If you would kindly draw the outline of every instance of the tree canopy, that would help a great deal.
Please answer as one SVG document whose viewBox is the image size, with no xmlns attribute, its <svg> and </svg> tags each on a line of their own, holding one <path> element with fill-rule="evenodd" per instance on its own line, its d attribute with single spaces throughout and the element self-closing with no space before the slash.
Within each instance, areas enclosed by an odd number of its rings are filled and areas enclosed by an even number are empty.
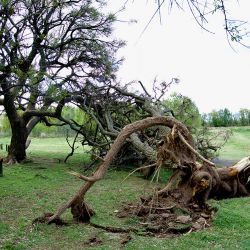
<svg viewBox="0 0 250 250">
<path fill-rule="evenodd" d="M 100 85 L 108 79 L 112 79 L 120 61 L 115 58 L 115 52 L 125 43 L 111 38 L 112 30 L 112 25 L 116 17 L 111 14 L 106 15 L 100 12 L 106 1 L 89 1 L 77 0 L 73 1 L 63 0 L 34 1 L 24 0 L 12 0 L 8 1 L 2 0 L 0 6 L 1 17 L 0 22 L 0 39 L 1 43 L 0 52 L 1 61 L 0 66 L 0 103 L 4 108 L 11 125 L 12 133 L 12 138 L 9 155 L 19 161 L 25 158 L 24 142 L 35 125 L 40 121 L 48 122 L 45 117 L 53 117 L 60 118 L 63 106 L 74 99 L 79 94 L 89 90 L 89 85 L 91 81 Z"/>
</svg>

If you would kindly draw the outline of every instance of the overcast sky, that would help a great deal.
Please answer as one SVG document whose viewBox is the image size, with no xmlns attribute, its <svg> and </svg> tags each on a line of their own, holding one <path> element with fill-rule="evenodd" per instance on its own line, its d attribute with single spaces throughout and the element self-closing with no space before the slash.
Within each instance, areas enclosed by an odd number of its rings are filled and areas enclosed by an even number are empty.
<svg viewBox="0 0 250 250">
<path fill-rule="evenodd" d="M 175 8 L 169 14 L 167 5 L 163 5 L 162 12 L 162 24 L 157 15 L 143 34 L 141 34 L 146 25 L 155 11 L 156 5 L 154 0 L 147 1 L 143 0 L 127 1 L 125 10 L 118 13 L 118 19 L 122 20 L 137 19 L 137 23 L 128 24 L 124 22 L 118 22 L 115 27 L 115 36 L 127 41 L 127 46 L 119 51 L 119 56 L 123 56 L 125 60 L 118 73 L 118 78 L 123 82 L 128 82 L 132 80 L 140 80 L 146 85 L 149 91 L 155 76 L 159 81 L 162 80 L 170 81 L 172 77 L 176 77 L 180 79 L 180 84 L 171 88 L 170 92 L 174 91 L 190 97 L 196 104 L 201 112 L 209 112 L 215 109 L 220 109 L 226 107 L 235 112 L 242 108 L 250 108 L 250 50 L 233 43 L 236 52 L 229 46 L 223 28 L 222 17 L 219 15 L 215 15 L 210 18 L 209 23 L 206 27 L 216 34 L 211 34 L 201 29 L 194 20 L 187 8 L 184 12 Z M 250 0 L 241 0 L 239 6 L 236 0 L 231 0 L 232 5 L 228 6 L 235 18 L 250 21 Z M 126 0 L 117 0 L 108 2 L 110 11 L 118 11 Z"/>
</svg>

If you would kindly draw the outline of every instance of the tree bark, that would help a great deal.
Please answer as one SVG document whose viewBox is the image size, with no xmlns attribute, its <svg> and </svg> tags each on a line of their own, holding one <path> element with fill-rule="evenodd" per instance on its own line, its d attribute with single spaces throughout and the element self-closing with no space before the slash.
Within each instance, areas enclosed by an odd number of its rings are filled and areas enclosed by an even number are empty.
<svg viewBox="0 0 250 250">
<path fill-rule="evenodd" d="M 23 161 L 26 157 L 26 153 L 25 146 L 28 134 L 27 132 L 25 120 L 23 118 L 17 111 L 15 106 L 14 97 L 12 93 L 9 89 L 9 86 L 7 82 L 1 84 L 3 90 L 5 91 L 3 104 L 8 118 L 10 123 L 12 134 L 9 150 L 8 149 L 7 163 L 11 164 L 17 162 L 15 161 L 19 162 Z"/>
<path fill-rule="evenodd" d="M 111 148 L 107 154 L 104 158 L 103 161 L 91 177 L 87 177 L 81 176 L 81 179 L 84 179 L 86 182 L 82 185 L 77 193 L 70 199 L 66 203 L 61 205 L 53 216 L 48 219 L 48 223 L 49 223 L 61 216 L 61 215 L 66 209 L 71 207 L 76 204 L 77 201 L 83 202 L 85 195 L 95 182 L 103 178 L 109 166 L 116 156 L 125 141 L 131 134 L 141 130 L 143 130 L 152 126 L 156 126 L 163 125 L 171 128 L 175 125 L 177 128 L 186 138 L 185 138 L 191 146 L 195 146 L 194 145 L 193 139 L 188 130 L 181 122 L 172 117 L 167 117 L 158 116 L 154 117 L 150 117 L 130 124 L 125 126 L 119 134 L 113 144 Z"/>
<path fill-rule="evenodd" d="M 21 162 L 21 161 L 25 160 L 26 156 L 26 142 L 28 135 L 28 133 L 25 125 L 21 118 L 16 120 L 18 121 L 12 122 L 11 130 L 12 128 L 12 133 L 10 145 L 7 158 L 7 161 L 9 164 L 17 162 Z"/>
</svg>

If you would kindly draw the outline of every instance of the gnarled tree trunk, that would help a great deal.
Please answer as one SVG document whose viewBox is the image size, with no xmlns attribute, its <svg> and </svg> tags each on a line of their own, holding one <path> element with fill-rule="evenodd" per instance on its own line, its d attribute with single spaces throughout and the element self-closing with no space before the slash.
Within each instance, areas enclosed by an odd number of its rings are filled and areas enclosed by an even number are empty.
<svg viewBox="0 0 250 250">
<path fill-rule="evenodd" d="M 8 153 L 7 160 L 8 163 L 15 162 L 15 161 L 19 162 L 23 161 L 26 157 L 26 142 L 28 134 L 25 125 L 20 121 L 16 122 L 13 123 L 11 127 L 12 129 L 12 133 L 11 140 Z"/>
<path fill-rule="evenodd" d="M 80 188 L 78 192 L 70 199 L 66 203 L 61 205 L 55 214 L 48 219 L 48 222 L 51 222 L 59 217 L 66 209 L 71 207 L 75 207 L 78 202 L 80 206 L 84 206 L 81 211 L 88 211 L 85 206 L 84 197 L 87 192 L 92 186 L 96 181 L 101 180 L 104 176 L 109 166 L 119 151 L 123 144 L 126 139 L 132 134 L 138 131 L 143 130 L 152 126 L 156 126 L 163 125 L 173 129 L 174 125 L 178 131 L 183 135 L 190 145 L 194 146 L 193 139 L 188 130 L 181 122 L 172 117 L 167 117 L 158 116 L 154 117 L 150 117 L 130 124 L 125 126 L 119 134 L 113 144 L 111 148 L 107 154 L 104 158 L 101 164 L 91 177 L 86 177 L 76 173 L 72 173 L 82 179 L 86 181 Z M 89 213 L 87 212 L 86 215 L 78 215 L 74 214 L 73 217 L 84 218 L 89 217 Z"/>
<path fill-rule="evenodd" d="M 208 198 L 223 198 L 245 196 L 250 195 L 250 157 L 246 157 L 236 165 L 229 168 L 216 169 L 214 164 L 203 157 L 195 150 L 193 138 L 186 127 L 176 119 L 169 117 L 156 116 L 144 119 L 130 124 L 124 127 L 117 137 L 108 153 L 92 176 L 88 177 L 75 172 L 69 173 L 85 181 L 77 193 L 64 204 L 62 204 L 54 215 L 43 217 L 43 222 L 52 223 L 58 221 L 60 216 L 67 208 L 71 208 L 73 218 L 79 221 L 89 221 L 94 212 L 89 207 L 84 200 L 85 195 L 95 182 L 101 180 L 104 176 L 110 164 L 114 159 L 125 141 L 129 137 L 137 139 L 130 135 L 136 132 L 154 126 L 164 125 L 171 128 L 171 133 L 168 133 L 158 147 L 155 165 L 159 168 L 165 164 L 165 162 L 170 160 L 176 166 L 176 170 L 171 177 L 167 186 L 161 190 L 155 192 L 153 196 L 143 201 L 143 206 L 148 203 L 149 212 L 153 206 L 156 209 L 170 209 L 174 207 L 156 207 L 155 204 L 159 202 L 159 198 L 163 200 L 167 197 L 171 203 L 175 200 L 175 206 L 180 208 L 184 206 L 184 210 L 201 211 L 206 211 L 210 215 L 204 214 L 209 217 L 212 216 L 211 210 L 207 204 Z M 172 189 L 173 184 L 175 185 L 175 189 Z M 157 197 L 156 202 L 154 197 Z"/>
</svg>

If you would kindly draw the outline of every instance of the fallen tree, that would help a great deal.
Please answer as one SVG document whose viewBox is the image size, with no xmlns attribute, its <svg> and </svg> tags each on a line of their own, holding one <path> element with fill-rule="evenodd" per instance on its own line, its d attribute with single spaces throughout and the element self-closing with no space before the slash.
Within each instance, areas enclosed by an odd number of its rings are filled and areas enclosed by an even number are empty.
<svg viewBox="0 0 250 250">
<path fill-rule="evenodd" d="M 207 200 L 211 198 L 226 198 L 233 197 L 248 196 L 250 191 L 250 157 L 245 158 L 235 165 L 229 168 L 216 169 L 213 163 L 201 156 L 195 149 L 194 141 L 188 129 L 179 121 L 172 117 L 168 117 L 156 116 L 137 121 L 124 127 L 117 137 L 112 146 L 95 172 L 90 176 L 85 176 L 79 173 L 73 172 L 69 173 L 85 181 L 77 193 L 64 204 L 63 203 L 53 215 L 46 216 L 43 221 L 49 223 L 57 221 L 66 209 L 71 208 L 71 212 L 75 220 L 81 222 L 89 221 L 94 212 L 86 203 L 84 199 L 87 192 L 95 183 L 103 178 L 109 166 L 119 151 L 125 141 L 134 133 L 153 126 L 157 126 L 161 125 L 170 128 L 171 130 L 158 145 L 155 165 L 158 172 L 159 170 L 171 161 L 174 172 L 165 188 L 158 190 L 151 196 L 142 200 L 143 204 L 149 204 L 151 208 L 155 206 L 157 211 L 159 202 L 159 197 L 166 197 L 175 198 L 175 202 L 187 209 L 210 212 Z"/>
</svg>

